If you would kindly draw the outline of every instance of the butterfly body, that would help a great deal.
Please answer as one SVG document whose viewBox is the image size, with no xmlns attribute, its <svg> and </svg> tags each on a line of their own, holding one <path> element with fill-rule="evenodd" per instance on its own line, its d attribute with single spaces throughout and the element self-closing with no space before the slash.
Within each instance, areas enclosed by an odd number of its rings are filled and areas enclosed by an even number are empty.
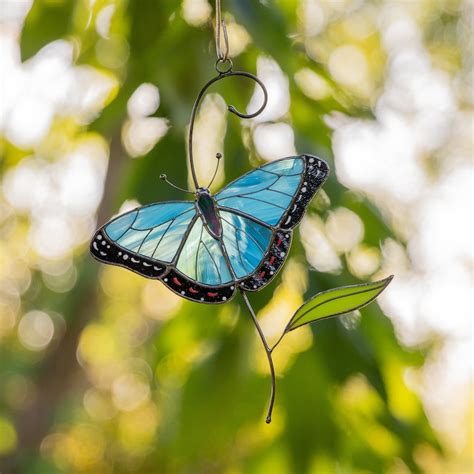
<svg viewBox="0 0 474 474">
<path fill-rule="evenodd" d="M 207 188 L 199 188 L 196 193 L 196 207 L 200 216 L 203 220 L 207 230 L 215 239 L 219 240 L 222 235 L 222 227 L 215 200 Z"/>
<path fill-rule="evenodd" d="M 181 296 L 194 301 L 206 303 L 223 303 L 231 299 L 238 287 L 246 291 L 258 291 L 270 282 L 285 262 L 290 248 L 293 229 L 301 219 L 311 199 L 327 177 L 329 170 L 326 162 L 310 155 L 301 155 L 275 161 L 249 172 L 236 180 L 213 196 L 207 188 L 198 188 L 195 201 L 178 201 L 153 204 L 136 209 L 117 217 L 100 228 L 96 233 L 91 243 L 91 252 L 99 261 L 124 267 L 148 278 L 160 279 L 167 287 Z"/>
</svg>

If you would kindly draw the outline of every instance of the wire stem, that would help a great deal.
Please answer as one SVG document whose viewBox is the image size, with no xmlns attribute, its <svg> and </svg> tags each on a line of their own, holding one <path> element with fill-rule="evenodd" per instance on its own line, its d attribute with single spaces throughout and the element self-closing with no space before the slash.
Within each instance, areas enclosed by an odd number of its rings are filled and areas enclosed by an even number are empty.
<svg viewBox="0 0 474 474">
<path fill-rule="evenodd" d="M 270 352 L 273 352 L 280 343 L 281 342 L 283 338 L 287 333 L 284 331 L 279 338 L 272 347 L 271 346 Z"/>
<path fill-rule="evenodd" d="M 276 380 L 274 366 L 272 358 L 272 349 L 268 345 L 264 334 L 259 324 L 252 306 L 251 305 L 247 295 L 244 290 L 240 289 L 244 301 L 248 309 L 253 321 L 265 349 L 269 365 L 271 376 L 271 393 L 270 398 L 269 405 L 266 418 L 266 423 L 271 423 L 271 418 L 275 399 L 276 391 Z"/>
</svg>

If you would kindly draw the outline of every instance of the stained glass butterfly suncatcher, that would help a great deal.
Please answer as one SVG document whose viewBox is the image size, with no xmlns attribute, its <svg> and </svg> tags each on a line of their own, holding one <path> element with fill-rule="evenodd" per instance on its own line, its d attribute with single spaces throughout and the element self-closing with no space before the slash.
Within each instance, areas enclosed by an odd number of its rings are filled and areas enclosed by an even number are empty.
<svg viewBox="0 0 474 474">
<path fill-rule="evenodd" d="M 209 187 L 200 187 L 196 173 L 193 155 L 193 134 L 196 115 L 204 94 L 211 85 L 227 77 L 238 76 L 251 79 L 262 89 L 264 99 L 261 108 L 252 114 L 243 114 L 230 105 L 227 110 L 242 118 L 252 118 L 260 114 L 266 106 L 268 97 L 264 84 L 255 76 L 246 72 L 232 70 L 232 62 L 228 57 L 228 45 L 226 40 L 226 53 L 222 54 L 218 45 L 217 76 L 210 80 L 199 93 L 193 107 L 189 130 L 188 148 L 189 162 L 195 189 L 193 201 L 178 201 L 150 204 L 122 214 L 99 228 L 91 242 L 91 251 L 94 257 L 103 262 L 124 267 L 148 278 L 160 280 L 171 290 L 182 297 L 198 303 L 222 304 L 231 300 L 235 293 L 240 292 L 264 346 L 271 374 L 271 395 L 266 421 L 270 423 L 275 397 L 276 378 L 271 354 L 287 333 L 305 324 L 358 309 L 373 301 L 388 284 L 392 277 L 378 282 L 339 288 L 317 294 L 298 309 L 275 344 L 270 348 L 246 293 L 260 290 L 273 280 L 288 256 L 293 230 L 302 218 L 309 203 L 328 176 L 329 168 L 326 162 L 315 156 L 304 154 L 273 161 L 251 171 L 226 186 L 215 195 L 210 194 Z M 217 153 L 218 161 L 212 182 L 216 176 L 221 154 Z M 163 179 L 176 188 L 181 189 L 171 183 L 162 175 Z"/>
<path fill-rule="evenodd" d="M 145 277 L 159 279 L 170 289 L 181 296 L 197 302 L 208 303 L 224 303 L 233 297 L 237 287 L 250 291 L 258 291 L 272 280 L 287 258 L 293 229 L 301 219 L 309 202 L 328 176 L 328 166 L 325 161 L 310 155 L 301 155 L 275 161 L 253 170 L 236 180 L 213 196 L 207 188 L 197 188 L 195 201 L 178 201 L 153 204 L 136 209 L 121 215 L 99 229 L 92 241 L 91 250 L 94 256 L 101 261 L 125 267 Z"/>
</svg>

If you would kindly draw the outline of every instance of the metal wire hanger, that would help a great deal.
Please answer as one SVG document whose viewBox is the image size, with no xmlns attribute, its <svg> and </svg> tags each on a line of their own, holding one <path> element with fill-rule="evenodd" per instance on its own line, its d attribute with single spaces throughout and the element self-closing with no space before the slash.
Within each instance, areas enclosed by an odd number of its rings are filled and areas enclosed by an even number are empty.
<svg viewBox="0 0 474 474">
<path fill-rule="evenodd" d="M 261 88 L 264 98 L 263 103 L 255 113 L 245 114 L 239 111 L 232 105 L 227 106 L 228 111 L 241 118 L 246 119 L 250 119 L 255 117 L 262 113 L 266 106 L 268 101 L 268 93 L 266 88 L 262 81 L 253 74 L 243 71 L 233 71 L 233 65 L 230 54 L 229 40 L 225 21 L 222 16 L 221 0 L 216 0 L 215 7 L 215 32 L 216 60 L 215 67 L 218 74 L 206 83 L 199 93 L 193 106 L 189 128 L 188 143 L 188 155 L 193 182 L 196 190 L 200 189 L 195 167 L 193 149 L 193 138 L 195 122 L 199 107 L 205 94 L 210 86 L 215 83 L 228 77 L 234 76 L 247 78 L 252 80 Z M 272 355 L 272 351 L 275 346 L 270 348 L 258 321 L 254 310 L 245 291 L 240 287 L 241 295 L 259 335 L 265 350 L 268 360 L 271 378 L 271 392 L 268 410 L 265 422 L 270 423 L 275 398 L 276 388 L 276 379 Z M 222 153 L 216 153 L 217 165 L 209 187 L 215 178 Z M 224 252 L 229 269 L 232 275 L 233 270 L 226 253 Z"/>
</svg>

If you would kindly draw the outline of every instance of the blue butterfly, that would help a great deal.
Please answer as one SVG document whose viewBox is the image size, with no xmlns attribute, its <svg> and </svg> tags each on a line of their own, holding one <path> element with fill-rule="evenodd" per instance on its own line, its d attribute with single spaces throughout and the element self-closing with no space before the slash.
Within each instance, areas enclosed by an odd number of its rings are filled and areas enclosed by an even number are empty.
<svg viewBox="0 0 474 474">
<path fill-rule="evenodd" d="M 91 242 L 91 251 L 94 257 L 103 262 L 124 267 L 146 277 L 160 280 L 170 289 L 179 295 L 193 301 L 207 303 L 224 303 L 233 297 L 237 288 L 247 291 L 258 291 L 272 280 L 287 258 L 292 238 L 292 230 L 300 221 L 311 199 L 327 178 L 330 169 L 325 161 L 310 155 L 301 155 L 275 161 L 253 170 L 234 181 L 215 195 L 206 188 L 197 188 L 194 201 L 176 201 L 150 204 L 125 213 L 107 223 L 96 232 Z"/>
</svg>

